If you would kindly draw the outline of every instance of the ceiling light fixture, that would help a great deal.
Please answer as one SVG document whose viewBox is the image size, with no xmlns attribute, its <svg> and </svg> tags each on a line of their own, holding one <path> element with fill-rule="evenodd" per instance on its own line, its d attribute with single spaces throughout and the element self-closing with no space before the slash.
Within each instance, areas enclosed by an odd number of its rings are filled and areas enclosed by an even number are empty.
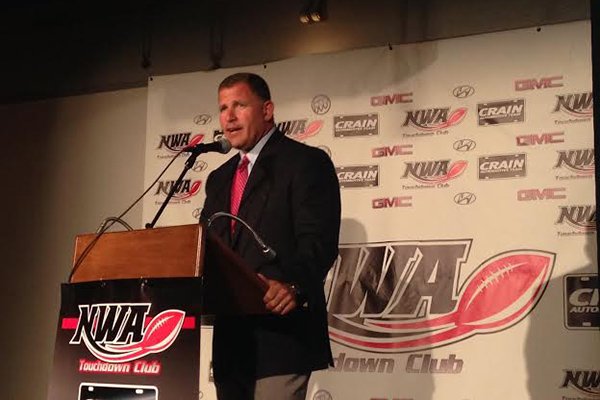
<svg viewBox="0 0 600 400">
<path fill-rule="evenodd" d="M 304 5 L 300 14 L 299 18 L 301 23 L 306 24 L 321 22 L 326 20 L 326 0 L 305 0 Z"/>
</svg>

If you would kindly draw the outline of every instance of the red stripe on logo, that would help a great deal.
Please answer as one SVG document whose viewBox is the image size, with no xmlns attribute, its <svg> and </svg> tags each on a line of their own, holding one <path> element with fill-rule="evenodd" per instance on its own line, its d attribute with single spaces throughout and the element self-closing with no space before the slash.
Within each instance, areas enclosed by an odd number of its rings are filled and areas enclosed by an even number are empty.
<svg viewBox="0 0 600 400">
<path fill-rule="evenodd" d="M 66 318 L 66 317 L 62 319 L 61 325 L 61 329 L 66 330 L 74 330 L 78 327 L 79 318 Z M 196 326 L 196 317 L 185 317 L 182 327 L 182 329 L 194 329 Z M 152 319 L 152 317 L 146 317 L 144 325 L 146 327 Z"/>
<path fill-rule="evenodd" d="M 77 328 L 79 320 L 78 318 L 63 318 L 62 321 L 61 325 L 61 329 L 68 330 L 74 330 Z"/>
</svg>

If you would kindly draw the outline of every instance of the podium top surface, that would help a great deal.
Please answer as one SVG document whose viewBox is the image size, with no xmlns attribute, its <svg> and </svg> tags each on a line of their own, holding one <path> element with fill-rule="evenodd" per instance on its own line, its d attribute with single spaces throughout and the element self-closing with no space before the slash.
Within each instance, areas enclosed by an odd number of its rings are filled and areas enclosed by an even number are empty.
<svg viewBox="0 0 600 400">
<path fill-rule="evenodd" d="M 139 278 L 151 277 L 155 278 L 168 277 L 189 277 L 200 276 L 202 272 L 204 254 L 203 228 L 198 223 L 189 225 L 175 226 L 132 231 L 104 233 L 91 248 L 71 278 L 71 283 L 100 280 Z M 83 234 L 76 237 L 73 265 L 75 264 L 88 245 L 96 238 L 97 234 Z"/>
</svg>

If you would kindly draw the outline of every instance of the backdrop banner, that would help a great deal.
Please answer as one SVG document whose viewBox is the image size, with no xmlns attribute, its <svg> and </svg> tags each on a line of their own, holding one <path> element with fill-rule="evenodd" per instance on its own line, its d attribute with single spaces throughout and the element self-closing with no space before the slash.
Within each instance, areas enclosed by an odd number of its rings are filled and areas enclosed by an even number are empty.
<svg viewBox="0 0 600 400">
<path fill-rule="evenodd" d="M 413 400 L 600 399 L 600 328 L 595 215 L 590 23 L 583 21 L 413 44 L 397 45 L 302 57 L 241 68 L 154 77 L 149 81 L 145 182 L 148 186 L 181 148 L 194 143 L 209 142 L 220 134 L 216 86 L 227 75 L 243 70 L 260 74 L 271 85 L 277 127 L 291 138 L 326 150 L 336 166 L 342 197 L 341 250 L 325 284 L 335 367 L 313 374 L 307 399 L 316 400 Z M 208 173 L 232 156 L 206 153 L 198 159 L 159 221 L 162 226 L 194 223 L 204 201 L 204 183 Z M 179 157 L 144 200 L 144 221 L 150 221 L 181 171 L 186 157 Z M 210 370 L 210 328 L 204 328 L 201 379 L 202 399 L 215 399 Z"/>
</svg>

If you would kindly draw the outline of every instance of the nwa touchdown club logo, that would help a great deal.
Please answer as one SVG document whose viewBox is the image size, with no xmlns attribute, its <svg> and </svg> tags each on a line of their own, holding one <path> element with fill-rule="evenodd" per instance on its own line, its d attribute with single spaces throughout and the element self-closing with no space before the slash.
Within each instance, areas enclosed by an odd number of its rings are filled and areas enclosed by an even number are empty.
<svg viewBox="0 0 600 400">
<path fill-rule="evenodd" d="M 318 120 L 310 121 L 310 123 L 308 119 L 297 119 L 299 120 L 294 120 L 279 122 L 276 127 L 283 133 L 291 138 L 296 140 L 301 141 L 318 134 L 323 126 L 324 122 L 323 120 Z"/>
<path fill-rule="evenodd" d="M 591 396 L 594 398 L 600 398 L 600 370 L 569 369 L 564 371 L 565 373 L 561 387 L 562 388 L 566 388 L 570 387 L 585 395 Z"/>
<path fill-rule="evenodd" d="M 556 224 L 560 225 L 565 224 L 569 225 L 577 231 L 587 233 L 595 232 L 596 228 L 596 207 L 593 205 L 580 205 L 576 206 L 563 206 L 559 207 L 559 215 Z"/>
<path fill-rule="evenodd" d="M 186 179 L 176 186 L 172 199 L 177 200 L 185 200 L 194 196 L 198 194 L 200 190 L 202 182 L 199 180 L 193 181 L 190 179 Z M 176 182 L 172 180 L 166 181 L 159 181 L 155 195 L 162 195 L 166 196 L 170 192 Z"/>
<path fill-rule="evenodd" d="M 533 310 L 545 291 L 553 270 L 555 253 L 536 250 L 513 250 L 497 254 L 484 261 L 467 277 L 463 267 L 469 256 L 471 240 L 412 241 L 343 246 L 326 283 L 330 338 L 343 345 L 366 351 L 394 353 L 412 352 L 443 346 L 464 340 L 478 334 L 488 334 L 506 329 L 518 323 Z"/>
<path fill-rule="evenodd" d="M 464 160 L 461 160 L 453 162 L 450 160 L 434 160 L 430 161 L 405 162 L 405 170 L 401 178 L 405 178 L 409 177 L 420 183 L 427 184 L 442 184 L 456 178 L 462 174 L 466 169 L 468 162 Z"/>
<path fill-rule="evenodd" d="M 83 342 L 90 352 L 101 361 L 112 363 L 124 363 L 144 357 L 150 354 L 163 352 L 172 345 L 178 336 L 185 319 L 185 312 L 174 309 L 163 311 L 146 322 L 151 304 L 147 303 L 109 303 L 107 304 L 79 305 L 79 319 L 75 333 L 69 343 L 75 345 Z"/>
<path fill-rule="evenodd" d="M 556 103 L 553 112 L 562 112 L 571 117 L 575 117 L 579 119 L 587 119 L 593 116 L 593 92 L 584 92 L 582 93 L 578 93 L 561 95 L 557 95 Z"/>
<path fill-rule="evenodd" d="M 459 108 L 451 112 L 449 107 L 444 108 L 431 108 L 408 111 L 403 126 L 411 126 L 416 128 L 419 130 L 428 132 L 442 130 L 449 128 L 458 124 L 463 120 L 467 112 L 467 108 Z"/>
<path fill-rule="evenodd" d="M 564 168 L 578 176 L 585 177 L 590 177 L 594 175 L 595 169 L 595 156 L 593 147 L 588 149 L 568 150 L 558 152 L 558 158 L 554 168 Z"/>
<path fill-rule="evenodd" d="M 204 134 L 198 134 L 194 135 L 190 132 L 184 132 L 180 133 L 173 133 L 165 135 L 161 135 L 159 144 L 156 149 L 166 150 L 172 153 L 178 153 L 182 150 L 187 147 L 196 145 L 202 142 L 204 138 Z"/>
</svg>

